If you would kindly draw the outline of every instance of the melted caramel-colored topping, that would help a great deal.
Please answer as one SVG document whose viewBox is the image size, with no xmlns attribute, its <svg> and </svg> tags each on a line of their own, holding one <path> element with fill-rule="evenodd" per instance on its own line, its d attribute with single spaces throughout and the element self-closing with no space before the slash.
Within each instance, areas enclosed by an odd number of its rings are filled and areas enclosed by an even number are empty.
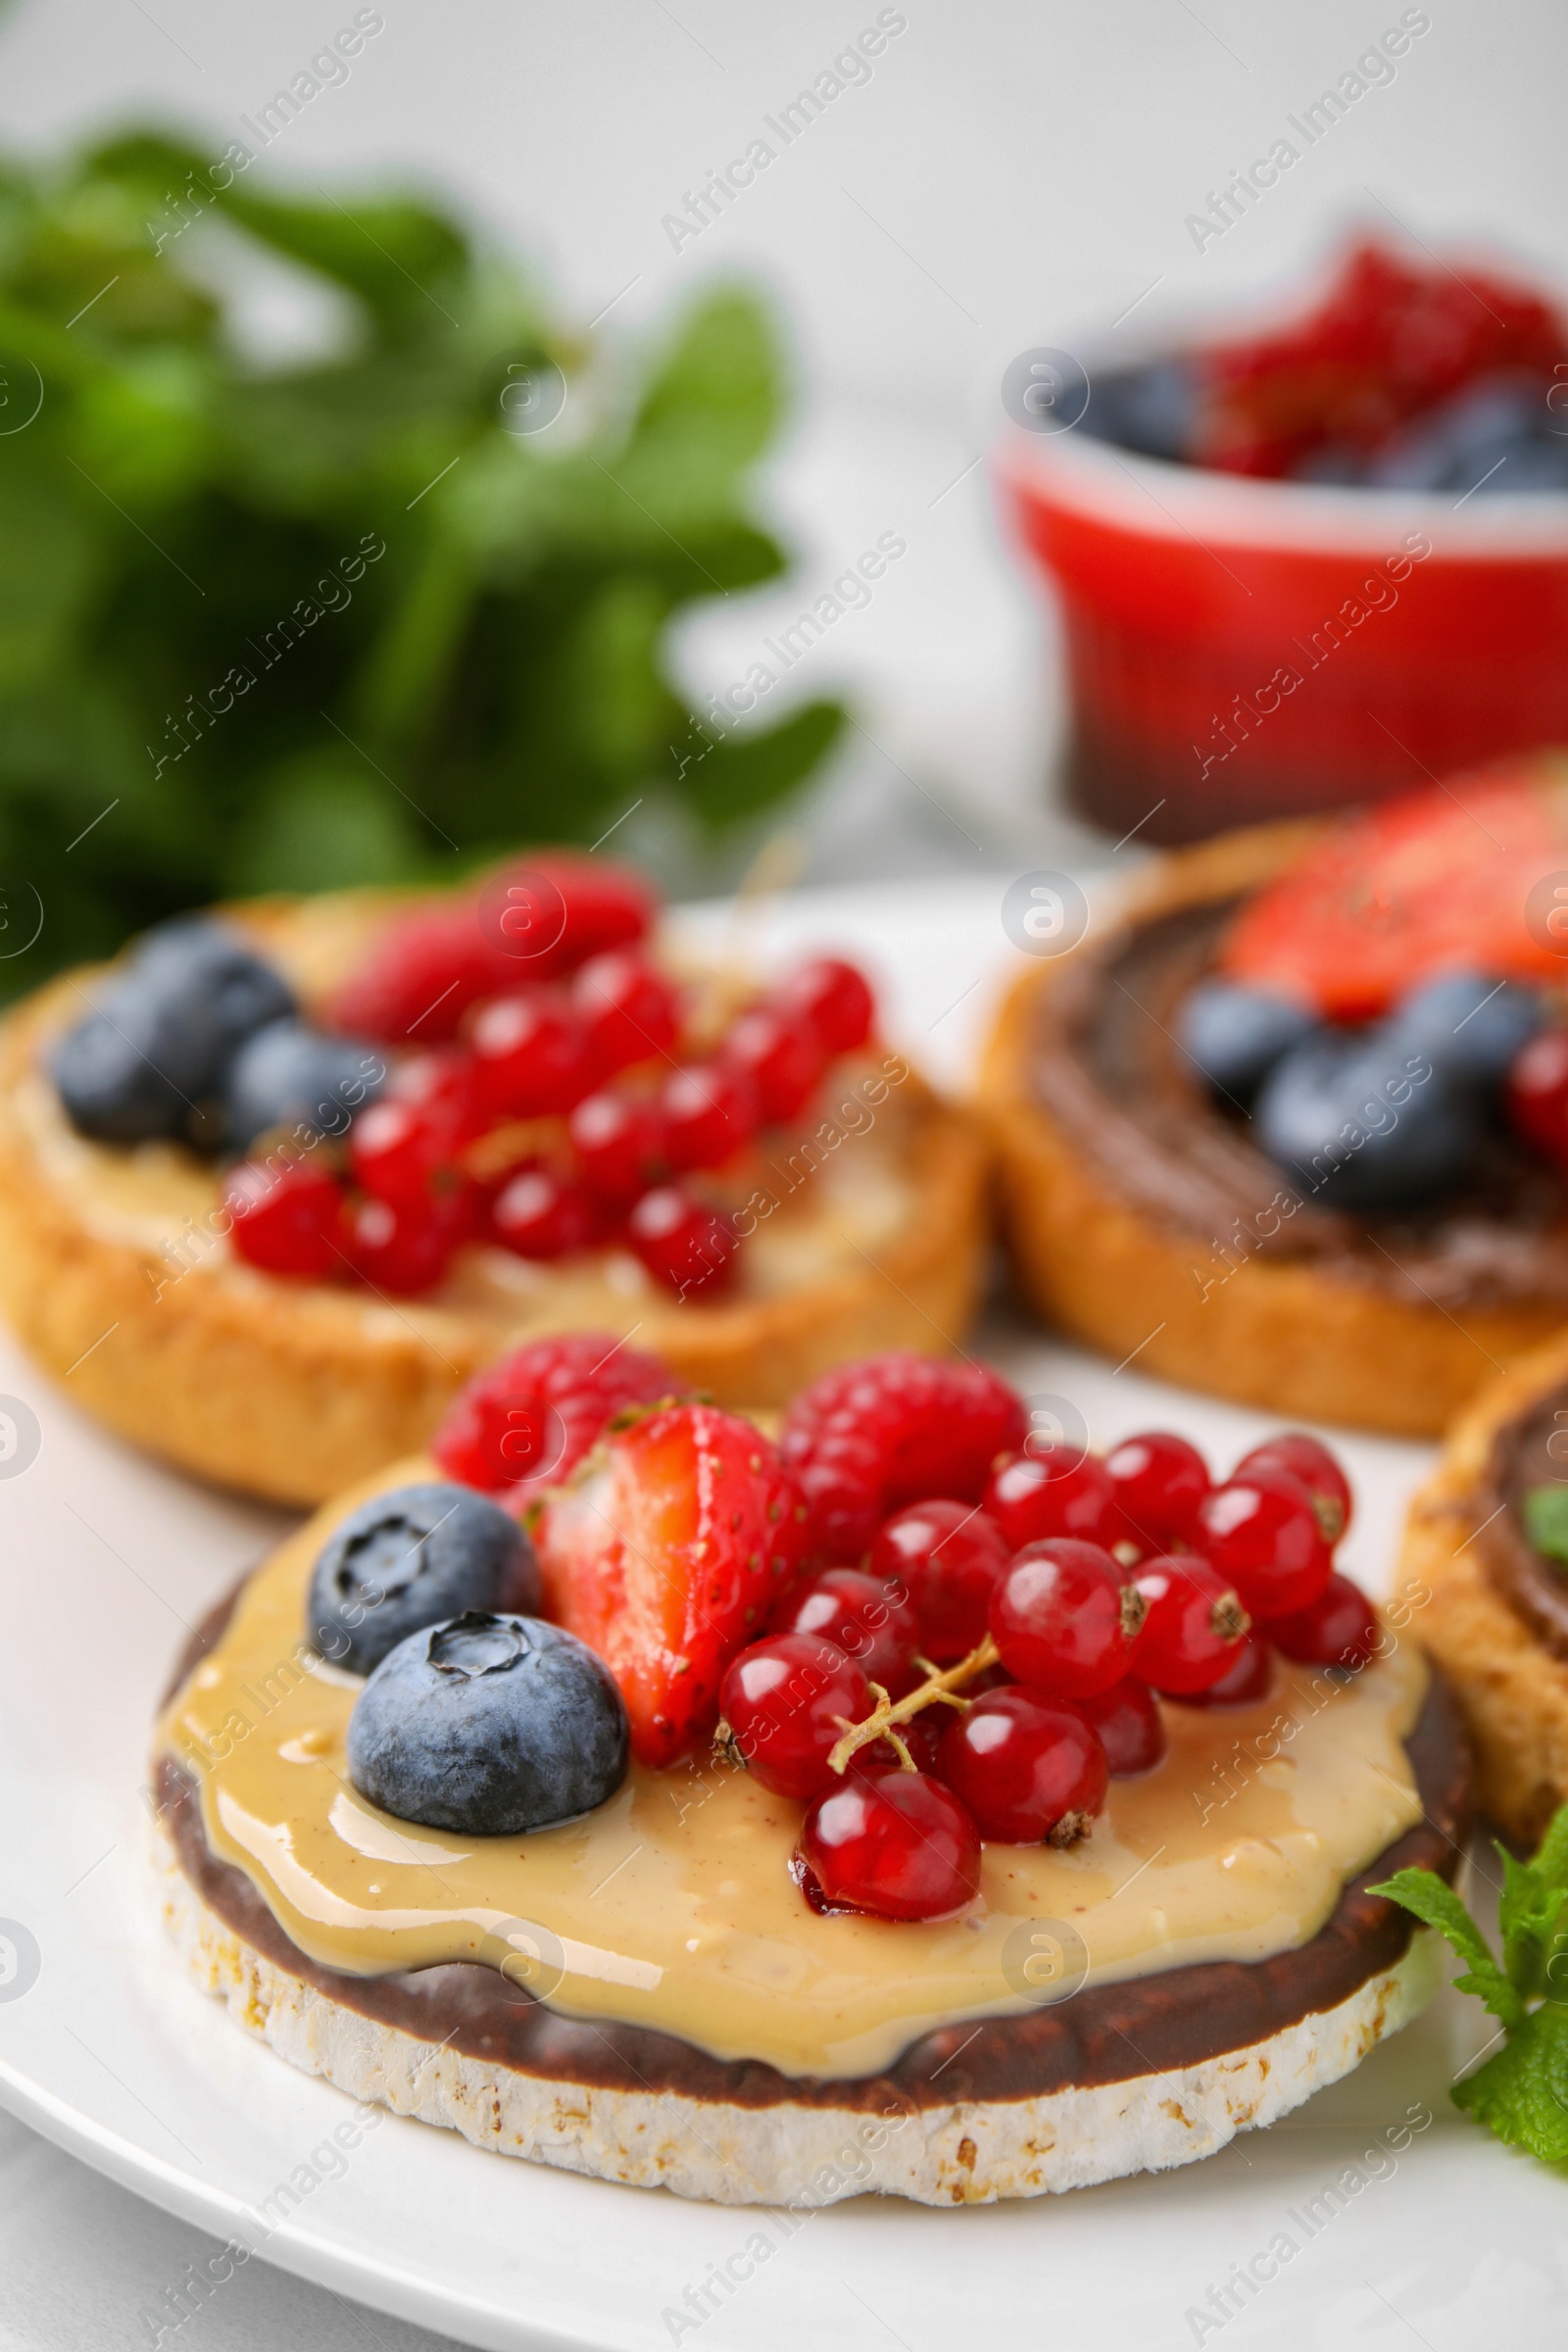
<svg viewBox="0 0 1568 2352">
<path fill-rule="evenodd" d="M 1165 1709 L 1171 1752 L 1155 1774 L 1115 1784 L 1091 1837 L 1069 1852 L 988 1844 L 979 1902 L 960 1920 L 923 1926 L 813 1915 L 787 1875 L 803 1809 L 709 1758 L 663 1774 L 635 1767 L 619 1794 L 587 1818 L 528 1837 L 477 1838 L 402 1824 L 358 1796 L 347 1777 L 344 1740 L 360 1681 L 314 1658 L 304 1638 L 307 1582 L 325 1532 L 368 1494 L 433 1473 L 425 1459 L 398 1465 L 317 1516 L 251 1578 L 220 1640 L 176 1692 L 159 1727 L 159 1744 L 197 1773 L 209 1843 L 250 1877 L 295 1944 L 322 1966 L 367 1975 L 476 1957 L 503 1966 L 572 2015 L 633 2021 L 678 2035 L 722 2059 L 762 2059 L 790 2076 L 855 2076 L 885 2068 L 917 2035 L 942 2024 L 1028 2008 L 1041 1966 L 1028 1922 L 1064 1922 L 1081 1939 L 1094 1982 L 1213 1959 L 1255 1960 L 1305 1942 L 1332 1913 L 1345 1883 L 1421 1817 L 1403 1742 L 1425 1692 L 1426 1671 L 1407 1644 L 1347 1686 L 1311 1669 L 1286 1667 L 1271 1698 L 1243 1710 Z"/>
</svg>

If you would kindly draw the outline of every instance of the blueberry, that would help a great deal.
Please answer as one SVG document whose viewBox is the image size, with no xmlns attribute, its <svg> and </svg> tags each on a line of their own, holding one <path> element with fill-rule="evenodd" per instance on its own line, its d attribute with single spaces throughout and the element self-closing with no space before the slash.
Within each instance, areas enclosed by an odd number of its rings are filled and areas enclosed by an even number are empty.
<svg viewBox="0 0 1568 2352">
<path fill-rule="evenodd" d="M 1243 1102 L 1249 1098 L 1280 1056 L 1316 1028 L 1316 1018 L 1306 1007 L 1288 998 L 1216 978 L 1200 982 L 1184 1002 L 1179 1018 L 1180 1041 L 1191 1060 L 1217 1092 Z"/>
<path fill-rule="evenodd" d="M 67 1114 L 79 1133 L 98 1141 L 121 1144 L 178 1137 L 206 1090 L 215 1046 L 210 1026 L 199 1014 L 194 1021 L 129 977 L 102 993 L 99 1004 L 56 1043 L 50 1058 L 51 1073 Z"/>
<path fill-rule="evenodd" d="M 205 915 L 175 917 L 146 933 L 132 952 L 131 972 L 165 1003 L 200 1004 L 218 1038 L 221 1061 L 208 1073 L 208 1085 L 216 1084 L 230 1054 L 251 1035 L 269 1023 L 297 1013 L 296 999 L 286 980 L 227 925 Z"/>
<path fill-rule="evenodd" d="M 1277 1063 L 1257 1099 L 1255 1131 L 1261 1147 L 1331 1209 L 1369 1210 L 1413 1205 L 1450 1186 L 1469 1166 L 1483 1136 L 1483 1112 L 1471 1089 L 1453 1087 L 1421 1054 L 1404 1053 L 1386 1032 L 1324 1031 L 1302 1041 Z"/>
<path fill-rule="evenodd" d="M 538 1606 L 540 1591 L 538 1568 L 530 1542 L 515 1520 L 489 1499 L 459 1484 L 431 1481 L 388 1492 L 362 1505 L 335 1529 L 318 1556 L 310 1587 L 307 1632 L 319 1653 L 351 1671 L 368 1674 L 408 1637 L 463 1610 Z"/>
<path fill-rule="evenodd" d="M 372 1099 L 385 1081 L 385 1065 L 373 1050 L 359 1042 L 318 1033 L 298 1020 L 282 1018 L 258 1031 L 239 1048 L 229 1067 L 225 1089 L 224 1119 L 228 1143 L 243 1152 L 260 1135 L 273 1128 L 303 1126 L 320 1135 L 343 1135 L 357 1110 Z"/>
<path fill-rule="evenodd" d="M 1374 485 L 1409 489 L 1453 490 L 1490 496 L 1522 490 L 1568 487 L 1568 449 L 1553 436 L 1542 386 L 1532 379 L 1506 375 L 1480 379 L 1412 421 L 1376 456 L 1366 476 Z"/>
<path fill-rule="evenodd" d="M 512 1836 L 573 1819 L 604 1803 L 622 1785 L 628 1764 L 628 1726 L 623 1700 L 610 1672 L 587 1646 L 560 1628 L 528 1616 L 470 1611 L 405 1639 L 371 1674 L 352 1712 L 347 1739 L 347 1766 L 355 1787 L 368 1801 L 403 1820 L 473 1836 Z"/>
<path fill-rule="evenodd" d="M 1402 1000 L 1385 1029 L 1391 1043 L 1398 1053 L 1424 1055 L 1440 1075 L 1452 1083 L 1488 1087 L 1501 1083 L 1521 1048 L 1542 1024 L 1543 1008 L 1535 992 L 1461 969 L 1427 982 Z"/>
<path fill-rule="evenodd" d="M 1092 378 L 1089 404 L 1080 426 L 1090 436 L 1140 453 L 1176 462 L 1184 461 L 1192 444 L 1198 400 L 1197 378 L 1190 362 L 1168 359 Z"/>
</svg>

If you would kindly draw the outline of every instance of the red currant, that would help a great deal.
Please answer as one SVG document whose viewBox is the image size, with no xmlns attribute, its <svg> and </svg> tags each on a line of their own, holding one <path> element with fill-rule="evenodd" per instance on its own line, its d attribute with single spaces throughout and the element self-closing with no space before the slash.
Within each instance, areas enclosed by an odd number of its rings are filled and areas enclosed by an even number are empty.
<svg viewBox="0 0 1568 2352">
<path fill-rule="evenodd" d="M 1192 1554 L 1156 1556 L 1135 1571 L 1134 1583 L 1148 1604 L 1148 1614 L 1132 1647 L 1132 1672 L 1158 1691 L 1182 1696 L 1207 1688 L 1228 1671 L 1250 1622 L 1231 1583 L 1204 1559 Z"/>
<path fill-rule="evenodd" d="M 1324 1539 L 1331 1546 L 1338 1543 L 1351 1523 L 1352 1494 L 1344 1471 L 1332 1452 L 1315 1438 L 1303 1432 L 1286 1432 L 1272 1438 L 1244 1456 L 1233 1475 L 1234 1480 L 1260 1468 L 1280 1470 L 1298 1479 L 1311 1498 Z"/>
<path fill-rule="evenodd" d="M 431 1451 L 446 1476 L 488 1493 L 546 1478 L 564 1479 L 588 1452 L 610 1417 L 620 1408 L 671 1396 L 679 1384 L 659 1357 L 619 1343 L 612 1334 L 577 1332 L 532 1343 L 501 1359 L 467 1382 L 448 1409 L 431 1442 Z"/>
<path fill-rule="evenodd" d="M 1221 1707 L 1250 1704 L 1266 1696 L 1273 1683 L 1273 1661 L 1271 1643 L 1274 1626 L 1271 1622 L 1268 1639 L 1254 1626 L 1238 1645 L 1233 1662 L 1216 1682 L 1200 1691 L 1179 1694 L 1184 1704 L 1200 1707 Z"/>
<path fill-rule="evenodd" d="M 1126 1533 L 1116 1507 L 1115 1493 L 1106 1465 L 1093 1454 L 1079 1455 L 1070 1448 L 1043 1446 L 998 1464 L 985 1491 L 985 1505 L 1011 1550 L 1047 1538 L 1070 1537 L 1109 1546 Z"/>
<path fill-rule="evenodd" d="M 762 1786 L 786 1797 L 808 1800 L 844 1784 L 829 1768 L 828 1757 L 846 1730 L 873 1712 L 870 1693 L 863 1669 L 832 1642 L 803 1632 L 790 1632 L 759 1642 L 740 1651 L 725 1671 L 718 1702 L 731 1746 Z"/>
<path fill-rule="evenodd" d="M 575 974 L 570 994 L 598 1071 L 607 1074 L 653 1056 L 666 1054 L 677 1035 L 676 993 L 670 982 L 638 953 L 619 949 L 594 956 Z"/>
<path fill-rule="evenodd" d="M 394 1067 L 382 1100 L 393 1100 L 445 1115 L 462 1141 L 471 1140 L 484 1130 L 487 1117 L 479 1098 L 477 1072 L 473 1057 L 466 1048 L 452 1046 L 417 1053 L 404 1058 Z"/>
<path fill-rule="evenodd" d="M 584 1183 L 596 1197 L 616 1206 L 627 1206 L 644 1193 L 659 1175 L 663 1155 L 662 1125 L 654 1103 L 642 1096 L 607 1091 L 587 1096 L 569 1114 L 568 1131 Z"/>
<path fill-rule="evenodd" d="M 1285 1655 L 1298 1662 L 1334 1666 L 1359 1672 L 1377 1653 L 1383 1640 L 1379 1617 L 1365 1595 L 1353 1582 L 1336 1571 L 1315 1600 L 1301 1611 L 1269 1621 L 1269 1638 Z"/>
<path fill-rule="evenodd" d="M 788 1014 L 805 1018 L 812 1027 L 828 1056 L 856 1052 L 866 1043 L 874 1022 L 874 1001 L 868 982 L 856 966 L 836 958 L 824 957 L 811 960 L 788 976 L 772 997 L 775 1004 Z"/>
<path fill-rule="evenodd" d="M 338 1184 L 326 1170 L 296 1163 L 274 1166 L 249 1161 L 229 1169 L 222 1182 L 222 1203 L 231 1220 L 230 1239 L 237 1255 L 269 1273 L 323 1282 L 346 1272 L 340 1230 L 343 1201 Z"/>
<path fill-rule="evenodd" d="M 1076 1709 L 1098 1734 L 1105 1753 L 1111 1778 L 1133 1777 L 1149 1772 L 1160 1763 L 1168 1748 L 1164 1725 L 1156 1699 L 1147 1685 L 1129 1676 L 1106 1690 L 1074 1702 Z"/>
<path fill-rule="evenodd" d="M 581 1188 L 541 1167 L 526 1167 L 509 1178 L 490 1209 L 493 1238 L 521 1257 L 550 1260 L 590 1248 L 597 1237 L 597 1218 L 592 1200 Z"/>
<path fill-rule="evenodd" d="M 1127 1674 L 1132 1644 L 1147 1611 L 1141 1594 L 1128 1583 L 1107 1551 L 1096 1544 L 1071 1539 L 1052 1539 L 1025 1546 L 1015 1554 L 991 1595 L 988 1626 L 1008 1673 L 1054 1699 L 1074 1700 L 1110 1688 Z"/>
<path fill-rule="evenodd" d="M 830 1641 L 856 1661 L 869 1681 L 882 1685 L 895 1698 L 912 1686 L 914 1659 L 920 1643 L 920 1625 L 912 1603 L 899 1598 L 876 1577 L 848 1567 L 825 1571 L 787 1610 L 780 1631 Z"/>
<path fill-rule="evenodd" d="M 1211 1483 L 1202 1455 L 1188 1442 L 1170 1433 L 1155 1431 L 1127 1438 L 1104 1460 L 1117 1502 L 1131 1537 L 1148 1553 L 1192 1541 L 1197 1511 Z"/>
<path fill-rule="evenodd" d="M 1064 1849 L 1086 1837 L 1104 1801 L 1108 1777 L 1106 1756 L 1097 1733 L 1074 1708 L 1053 1704 L 1032 1691 L 1009 1688 L 981 1696 L 950 1726 L 942 1740 L 940 1763 L 943 1778 L 964 1803 L 984 1838 L 1011 1843 L 1047 1843 Z"/>
<path fill-rule="evenodd" d="M 646 1193 L 633 1209 L 626 1225 L 626 1239 L 644 1265 L 681 1298 L 695 1298 L 723 1292 L 732 1278 L 734 1257 L 739 1245 L 733 1226 L 721 1213 L 694 1200 L 677 1187 L 668 1186 Z"/>
<path fill-rule="evenodd" d="M 1542 1030 L 1525 1045 L 1513 1062 L 1505 1088 L 1505 1107 L 1514 1129 L 1532 1146 L 1560 1166 L 1568 1162 L 1568 1029 L 1550 1028 Z"/>
<path fill-rule="evenodd" d="M 952 1790 L 928 1775 L 895 1770 L 846 1776 L 842 1786 L 820 1798 L 805 1819 L 799 1853 L 826 1907 L 853 1909 L 902 1921 L 950 1917 L 967 1906 L 978 1893 L 981 1858 L 979 1834 L 966 1808 Z"/>
<path fill-rule="evenodd" d="M 715 1059 L 672 1072 L 660 1102 L 666 1157 L 676 1171 L 721 1166 L 755 1138 L 760 1114 L 755 1085 L 745 1073 Z"/>
<path fill-rule="evenodd" d="M 428 1203 L 415 1209 L 370 1197 L 351 1204 L 345 1217 L 345 1244 L 355 1271 L 373 1289 L 395 1296 L 414 1296 L 430 1290 L 445 1277 L 457 1238 L 452 1224 Z"/>
<path fill-rule="evenodd" d="M 421 1103 L 392 1097 L 370 1104 L 354 1122 L 350 1142 L 350 1160 L 355 1182 L 366 1192 L 399 1206 L 415 1208 L 441 1195 L 461 1192 L 465 1181 L 459 1164 L 463 1139 L 445 1106 L 439 1101 Z"/>
<path fill-rule="evenodd" d="M 722 1056 L 729 1066 L 745 1073 L 755 1083 L 764 1124 L 787 1121 L 798 1115 L 821 1079 L 827 1058 L 816 1031 L 808 1019 L 762 1004 L 740 1014 L 723 1040 Z"/>
<path fill-rule="evenodd" d="M 887 1520 L 874 1539 L 868 1560 L 869 1573 L 889 1590 L 907 1599 L 916 1613 L 924 1652 L 938 1664 L 951 1663 L 973 1649 L 985 1634 L 993 1593 L 1007 1565 L 1008 1549 L 989 1515 L 973 1504 L 950 1497 L 909 1505 Z"/>
<path fill-rule="evenodd" d="M 538 988 L 526 994 L 498 998 L 480 1009 L 471 1032 L 482 1099 L 495 1118 L 523 1118 L 568 1110 L 592 1089 L 594 1071 L 582 1026 L 569 1004 L 551 992 Z"/>
<path fill-rule="evenodd" d="M 1332 1559 L 1310 1495 L 1298 1480 L 1282 1470 L 1264 1467 L 1238 1474 L 1205 1496 L 1199 1513 L 1196 1541 L 1204 1555 L 1236 1590 L 1250 1613 L 1263 1619 L 1302 1609 L 1321 1592 L 1331 1571 Z"/>
</svg>

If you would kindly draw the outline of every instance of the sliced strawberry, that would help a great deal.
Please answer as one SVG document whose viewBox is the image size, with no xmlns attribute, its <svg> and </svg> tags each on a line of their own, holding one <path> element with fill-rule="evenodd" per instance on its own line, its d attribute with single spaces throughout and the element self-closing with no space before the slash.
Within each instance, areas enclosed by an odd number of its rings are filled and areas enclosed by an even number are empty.
<svg viewBox="0 0 1568 2352">
<path fill-rule="evenodd" d="M 1561 909 L 1532 904 L 1535 887 L 1568 868 L 1568 773 L 1559 762 L 1537 757 L 1459 776 L 1442 790 L 1412 795 L 1338 822 L 1296 863 L 1249 901 L 1232 926 L 1220 956 L 1223 969 L 1234 979 L 1304 998 L 1329 1019 L 1374 1018 L 1421 980 L 1445 969 L 1463 968 L 1522 981 L 1562 980 L 1567 940 L 1548 927 L 1548 915 L 1562 921 Z"/>
<path fill-rule="evenodd" d="M 547 1498 L 533 1531 L 548 1615 L 596 1649 L 613 1671 L 627 1707 L 634 1754 L 646 1765 L 666 1766 L 709 1737 L 716 1720 L 719 1684 L 731 1656 L 760 1634 L 805 1558 L 804 1517 L 798 1492 L 775 1447 L 747 1420 L 703 1403 L 662 1406 L 612 1433 L 568 1488 Z"/>
</svg>

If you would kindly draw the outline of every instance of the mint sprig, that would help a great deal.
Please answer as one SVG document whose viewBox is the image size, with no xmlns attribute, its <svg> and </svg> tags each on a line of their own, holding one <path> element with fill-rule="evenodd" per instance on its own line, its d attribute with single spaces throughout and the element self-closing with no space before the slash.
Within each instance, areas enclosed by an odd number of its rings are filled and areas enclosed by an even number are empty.
<svg viewBox="0 0 1568 2352">
<path fill-rule="evenodd" d="M 1370 1890 L 1391 1898 L 1444 1935 L 1466 1967 L 1453 1981 L 1457 1989 L 1476 1995 L 1504 2028 L 1504 2045 L 1450 2092 L 1455 2104 L 1503 2139 L 1550 2162 L 1568 2161 L 1568 1808 L 1567 1804 L 1557 1811 L 1533 1860 L 1523 1863 L 1497 1845 L 1505 1876 L 1498 1916 L 1504 1948 L 1501 1966 L 1470 1912 L 1448 1885 L 1429 1869 L 1403 1869 Z"/>
</svg>

